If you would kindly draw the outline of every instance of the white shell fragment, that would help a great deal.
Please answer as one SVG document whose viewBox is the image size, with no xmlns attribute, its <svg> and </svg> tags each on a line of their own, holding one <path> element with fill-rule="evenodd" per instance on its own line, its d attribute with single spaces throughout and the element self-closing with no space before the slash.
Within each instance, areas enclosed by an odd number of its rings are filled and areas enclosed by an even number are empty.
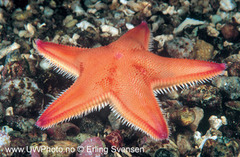
<svg viewBox="0 0 240 157">
<path fill-rule="evenodd" d="M 111 36 L 115 36 L 119 35 L 119 30 L 116 28 L 112 26 L 106 25 L 101 25 L 100 27 L 102 31 L 102 32 L 111 34 Z"/>
<path fill-rule="evenodd" d="M 94 14 L 97 12 L 97 9 L 93 8 L 89 8 L 87 11 L 87 13 Z"/>
<path fill-rule="evenodd" d="M 74 45 L 78 45 L 77 41 L 80 37 L 80 35 L 79 35 L 75 33 L 74 33 L 72 37 L 73 38 L 68 39 L 70 40 L 68 41 Z"/>
<path fill-rule="evenodd" d="M 79 1 L 74 1 L 71 6 L 71 10 L 72 9 L 74 13 L 76 13 L 77 16 L 86 15 L 86 12 L 85 11 L 81 6 Z"/>
<path fill-rule="evenodd" d="M 0 65 L 0 72 L 3 70 L 4 66 L 2 65 Z"/>
<path fill-rule="evenodd" d="M 36 29 L 35 28 L 32 24 L 28 23 L 25 27 L 25 28 L 29 33 L 32 38 L 34 34 Z"/>
<path fill-rule="evenodd" d="M 126 26 L 128 30 L 130 30 L 134 28 L 134 25 L 130 24 L 131 23 L 126 23 Z"/>
<path fill-rule="evenodd" d="M 8 107 L 5 112 L 5 116 L 13 116 L 14 115 L 13 111 L 13 107 Z"/>
<path fill-rule="evenodd" d="M 235 20 L 239 25 L 240 23 L 240 12 L 238 12 L 234 14 L 233 18 L 235 18 Z"/>
<path fill-rule="evenodd" d="M 228 123 L 227 122 L 227 118 L 225 116 L 221 116 L 222 123 L 223 125 L 227 125 Z"/>
<path fill-rule="evenodd" d="M 217 29 L 212 26 L 207 26 L 207 31 L 208 35 L 214 37 L 218 37 L 218 36 L 220 33 Z"/>
<path fill-rule="evenodd" d="M 40 63 L 39 65 L 43 70 L 47 70 L 51 68 L 52 66 L 47 60 L 43 59 Z"/>
<path fill-rule="evenodd" d="M 182 31 L 185 27 L 193 25 L 201 25 L 205 23 L 205 21 L 202 21 L 190 18 L 186 18 L 178 27 L 174 29 L 173 33 L 176 34 Z"/>
<path fill-rule="evenodd" d="M 202 138 L 202 134 L 198 131 L 195 131 L 193 136 L 195 141 L 197 141 L 201 139 Z"/>
<path fill-rule="evenodd" d="M 152 30 L 151 28 L 152 32 L 153 32 L 157 31 L 160 25 L 162 25 L 165 21 L 161 18 L 160 17 L 157 21 L 156 18 L 154 22 L 152 25 Z M 154 18 L 153 19 L 154 21 Z"/>
<path fill-rule="evenodd" d="M 129 1 L 125 0 L 120 0 L 120 3 L 124 5 L 127 5 L 127 2 Z"/>
<path fill-rule="evenodd" d="M 177 12 L 174 7 L 175 6 L 168 6 L 168 8 L 162 12 L 164 15 L 168 15 L 166 14 L 172 15 L 177 13 Z"/>
<path fill-rule="evenodd" d="M 130 9 L 126 8 L 127 9 L 123 9 L 122 12 L 127 16 L 132 16 L 136 13 Z"/>
<path fill-rule="evenodd" d="M 83 20 L 85 21 L 81 21 L 81 22 L 76 24 L 76 26 L 82 30 L 82 31 L 87 30 L 88 27 L 90 27 L 94 29 L 95 30 L 96 30 L 95 26 L 87 21 Z"/>
<path fill-rule="evenodd" d="M 206 134 L 202 140 L 201 144 L 200 144 L 199 148 L 202 149 L 205 143 L 208 139 L 216 140 L 217 138 L 216 134 L 215 136 L 211 136 L 210 133 L 206 133 Z"/>
<path fill-rule="evenodd" d="M 173 39 L 174 38 L 173 35 L 159 35 L 153 38 L 154 41 L 155 39 L 158 43 L 158 48 L 163 48 L 165 42 Z"/>
<path fill-rule="evenodd" d="M 37 26 L 39 28 L 45 27 L 46 25 L 46 23 L 40 23 L 42 24 L 38 23 Z"/>
<path fill-rule="evenodd" d="M 79 39 L 80 35 L 79 35 L 75 33 L 74 33 L 72 37 L 73 40 L 75 40 Z"/>
<path fill-rule="evenodd" d="M 232 0 L 221 0 L 220 3 L 220 8 L 224 11 L 228 12 L 234 10 L 232 9 L 236 8 L 236 5 L 234 1 Z"/>
<path fill-rule="evenodd" d="M 24 24 L 25 30 L 20 30 L 18 33 L 19 37 L 32 38 L 34 35 L 36 30 L 34 26 L 32 24 L 28 23 L 29 24 L 25 25 Z"/>
<path fill-rule="evenodd" d="M 7 55 L 9 53 L 13 52 L 15 50 L 20 48 L 20 45 L 18 43 L 14 42 L 13 44 L 7 47 L 0 50 L 0 59 Z"/>
<path fill-rule="evenodd" d="M 212 128 L 218 130 L 222 125 L 222 120 L 220 119 L 218 119 L 218 117 L 214 115 L 212 115 L 209 119 L 210 128 Z"/>
<path fill-rule="evenodd" d="M 205 135 L 203 137 L 199 131 L 195 131 L 193 136 L 194 138 L 195 143 L 197 144 L 199 149 L 201 150 L 203 147 L 205 143 L 208 139 L 212 139 L 215 140 L 219 137 L 217 135 L 213 134 L 212 133 L 212 129 L 218 130 L 221 125 L 224 124 L 222 125 L 227 125 L 227 120 L 225 116 L 221 116 L 221 118 L 220 120 L 217 116 L 213 115 L 209 118 L 210 127 L 207 131 Z M 199 153 L 198 156 L 200 155 Z"/>
</svg>

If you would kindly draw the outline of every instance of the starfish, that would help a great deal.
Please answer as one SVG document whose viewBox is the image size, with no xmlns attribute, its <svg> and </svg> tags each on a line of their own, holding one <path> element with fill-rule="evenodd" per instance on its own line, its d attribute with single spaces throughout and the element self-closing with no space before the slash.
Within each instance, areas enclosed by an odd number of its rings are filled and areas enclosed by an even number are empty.
<svg viewBox="0 0 240 157">
<path fill-rule="evenodd" d="M 74 47 L 36 40 L 37 51 L 56 66 L 60 68 L 76 79 L 72 86 L 69 88 L 50 105 L 45 110 L 40 116 L 36 124 L 39 128 L 48 128 L 60 122 L 66 121 L 74 117 L 80 117 L 91 112 L 102 108 L 109 104 L 113 112 L 125 123 L 129 126 L 141 131 L 145 133 L 154 139 L 159 140 L 169 138 L 169 129 L 165 118 L 160 109 L 158 100 L 155 96 L 159 93 L 165 93 L 169 91 L 175 90 L 179 87 L 183 88 L 187 86 L 204 82 L 221 74 L 226 68 L 225 64 L 221 64 L 203 61 L 184 59 L 179 59 L 162 57 L 148 51 L 150 39 L 150 31 L 146 22 L 142 22 L 141 24 L 130 30 L 116 41 L 106 46 L 95 48 L 84 48 Z"/>
</svg>

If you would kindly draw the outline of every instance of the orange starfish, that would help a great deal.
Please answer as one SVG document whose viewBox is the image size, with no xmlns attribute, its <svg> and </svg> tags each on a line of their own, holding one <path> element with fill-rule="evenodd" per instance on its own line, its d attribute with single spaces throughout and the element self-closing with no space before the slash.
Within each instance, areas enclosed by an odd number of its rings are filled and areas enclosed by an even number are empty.
<svg viewBox="0 0 240 157">
<path fill-rule="evenodd" d="M 146 22 L 142 22 L 140 25 L 131 30 L 114 42 L 106 46 L 91 49 L 66 46 L 42 41 L 36 40 L 37 49 L 42 55 L 58 67 L 77 78 L 74 84 L 68 89 L 44 111 L 38 120 L 36 125 L 42 128 L 48 128 L 60 122 L 89 113 L 95 109 L 104 107 L 109 104 L 113 111 L 121 118 L 124 123 L 146 133 L 156 140 L 169 138 L 169 130 L 165 119 L 159 108 L 159 104 L 156 99 L 157 93 L 164 93 L 178 88 L 176 86 L 184 87 L 188 84 L 192 85 L 212 78 L 222 73 L 226 67 L 225 64 L 219 64 L 210 62 L 184 59 L 177 59 L 161 57 L 148 51 L 150 36 L 150 32 Z"/>
</svg>

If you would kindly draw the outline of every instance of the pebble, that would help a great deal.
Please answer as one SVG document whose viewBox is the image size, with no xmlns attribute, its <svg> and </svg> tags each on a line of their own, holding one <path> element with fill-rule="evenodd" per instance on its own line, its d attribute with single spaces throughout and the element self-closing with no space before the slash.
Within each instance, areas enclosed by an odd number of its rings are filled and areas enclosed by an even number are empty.
<svg viewBox="0 0 240 157">
<path fill-rule="evenodd" d="M 14 1 L 12 0 L 0 0 L 0 5 L 1 7 L 5 7 L 10 9 L 10 8 L 14 7 Z"/>
<path fill-rule="evenodd" d="M 187 107 L 183 107 L 179 109 L 170 114 L 170 116 L 171 120 L 177 122 L 177 124 L 180 124 L 181 126 L 185 126 L 189 125 L 194 122 L 195 118 L 195 114 L 192 109 L 191 109 Z"/>
<path fill-rule="evenodd" d="M 113 131 L 104 138 L 104 140 L 106 144 L 107 145 L 111 147 L 113 146 L 117 148 L 121 148 L 123 145 L 123 138 L 121 132 L 118 130 L 114 130 L 116 131 Z"/>
<path fill-rule="evenodd" d="M 225 103 L 226 106 L 234 110 L 239 111 L 240 111 L 240 101 L 229 101 Z"/>
<path fill-rule="evenodd" d="M 49 18 L 50 17 L 53 15 L 54 11 L 54 10 L 48 7 L 45 7 L 44 10 L 44 15 Z"/>
<path fill-rule="evenodd" d="M 68 28 L 70 28 L 76 25 L 78 21 L 75 19 L 74 20 L 72 15 L 68 15 L 63 21 L 63 25 Z"/>
<path fill-rule="evenodd" d="M 204 110 L 203 109 L 198 107 L 194 107 L 193 109 L 192 107 L 192 111 L 195 113 L 195 117 L 194 121 L 188 126 L 192 129 L 191 130 L 195 132 L 196 131 L 198 127 L 200 122 L 204 116 Z"/>
<path fill-rule="evenodd" d="M 70 22 L 66 23 L 65 27 L 70 28 L 74 27 L 78 21 L 75 19 L 71 20 Z"/>
<path fill-rule="evenodd" d="M 203 150 L 202 148 L 201 156 L 213 156 L 230 157 L 235 157 L 239 156 L 239 150 L 240 146 L 238 141 L 235 139 L 228 139 L 224 136 L 217 139 L 218 140 L 208 139 L 204 145 Z"/>
<path fill-rule="evenodd" d="M 225 92 L 227 97 L 228 98 L 232 100 L 236 100 L 236 99 L 240 98 L 240 78 L 238 77 L 234 77 L 236 76 L 230 77 L 222 76 L 217 78 L 212 81 L 212 84 L 219 88 Z"/>
<path fill-rule="evenodd" d="M 13 130 L 20 130 L 22 134 L 23 133 L 28 133 L 33 131 L 34 129 L 34 124 L 37 122 L 33 119 L 29 118 L 30 119 L 26 118 L 25 118 L 21 116 L 16 115 L 12 115 L 10 116 L 6 116 L 5 119 L 7 123 L 7 125 L 8 125 L 13 128 L 15 129 Z"/>
<path fill-rule="evenodd" d="M 213 110 L 216 112 L 222 109 L 222 96 L 220 92 L 219 88 L 209 85 L 201 85 L 189 89 L 187 90 L 183 90 L 181 93 L 180 97 L 184 100 L 187 105 L 193 104 L 194 105 L 199 105 L 199 107 L 206 109 Z"/>
<path fill-rule="evenodd" d="M 4 119 L 5 113 L 5 111 L 2 103 L 0 101 L 0 123 L 2 123 Z"/>
<path fill-rule="evenodd" d="M 236 76 L 240 77 L 240 62 L 234 62 L 229 66 L 228 71 L 229 76 Z"/>
<path fill-rule="evenodd" d="M 171 57 L 178 58 L 193 58 L 193 49 L 194 47 L 192 41 L 190 39 L 183 37 L 174 37 L 176 38 L 172 38 L 174 39 L 166 42 L 165 43 L 165 49 Z"/>
<path fill-rule="evenodd" d="M 79 133 L 78 135 L 73 137 L 73 138 L 77 143 L 81 143 L 85 141 L 87 139 L 91 137 L 92 137 L 92 135 L 85 133 Z"/>
<path fill-rule="evenodd" d="M 68 123 L 70 122 L 66 123 L 59 124 L 53 127 L 47 129 L 47 133 L 50 139 L 57 140 L 62 140 L 66 139 L 67 136 L 74 136 L 79 135 L 77 134 L 81 131 L 80 130 L 77 126 L 72 123 Z"/>
<path fill-rule="evenodd" d="M 229 56 L 225 59 L 224 60 L 225 64 L 227 62 L 240 62 L 240 53 L 238 54 L 234 54 Z"/>
<path fill-rule="evenodd" d="M 178 149 L 180 153 L 180 154 L 184 156 L 187 152 L 190 152 L 192 148 L 192 144 L 190 142 L 189 136 L 185 135 L 179 134 L 177 135 L 177 139 L 176 143 L 178 147 Z"/>
<path fill-rule="evenodd" d="M 53 0 L 51 0 L 49 3 L 52 8 L 56 8 L 57 6 L 56 2 Z"/>
<path fill-rule="evenodd" d="M 104 9 L 104 10 L 108 9 L 108 5 L 104 4 L 106 3 L 101 3 L 101 1 L 98 1 L 94 6 L 97 11 L 100 10 Z"/>
<path fill-rule="evenodd" d="M 32 13 L 29 11 L 28 10 L 23 12 L 22 10 L 17 10 L 12 14 L 12 18 L 17 20 L 20 21 L 24 21 L 28 19 L 28 18 L 32 16 Z"/>
<path fill-rule="evenodd" d="M 18 115 L 31 116 L 33 112 L 34 113 L 39 111 L 41 107 L 43 93 L 41 89 L 38 86 L 33 79 L 27 77 L 23 77 L 23 78 L 10 79 L 10 80 L 3 82 L 0 92 L 0 100 L 4 105 L 6 107 L 12 106 L 14 109 L 14 113 Z"/>
<path fill-rule="evenodd" d="M 81 128 L 81 132 L 86 133 L 93 135 L 98 135 L 96 134 L 100 133 L 104 131 L 104 126 L 102 121 L 99 120 L 101 119 L 93 117 L 89 118 L 87 117 L 83 117 L 85 118 L 82 118 L 80 123 L 79 125 L 80 127 L 78 128 Z"/>
<path fill-rule="evenodd" d="M 239 32 L 237 26 L 233 24 L 226 24 L 221 28 L 221 32 L 224 38 L 229 41 L 234 41 L 239 39 Z"/>
<path fill-rule="evenodd" d="M 198 60 L 210 60 L 213 56 L 214 47 L 210 44 L 206 42 L 203 40 L 197 40 L 196 44 L 194 46 L 194 53 L 195 57 L 194 58 Z"/>
<path fill-rule="evenodd" d="M 164 148 L 160 148 L 154 153 L 153 157 L 179 157 L 177 156 L 176 156 L 175 152 L 172 152 L 171 150 Z"/>
<path fill-rule="evenodd" d="M 0 24 L 1 24 L 6 24 L 6 20 L 4 15 L 5 13 L 3 9 L 0 9 Z M 1 25 L 1 26 L 2 26 L 3 25 Z"/>
<path fill-rule="evenodd" d="M 211 22 L 214 24 L 216 24 L 222 21 L 222 20 L 221 16 L 220 16 L 216 14 L 214 15 L 212 15 L 211 18 Z"/>
<path fill-rule="evenodd" d="M 165 141 L 157 141 L 157 142 L 150 138 L 146 136 L 144 136 L 138 140 L 138 143 L 139 147 L 144 149 L 144 154 L 147 154 L 147 156 L 160 157 L 179 157 L 180 155 L 178 147 L 170 138 L 167 142 Z"/>
<path fill-rule="evenodd" d="M 5 82 L 9 81 L 9 79 L 13 79 L 24 76 L 29 72 L 26 68 L 27 68 L 25 63 L 24 65 L 23 59 L 22 61 L 19 61 L 7 62 L 7 58 L 6 61 L 6 63 L 3 70 L 2 71 L 2 77 L 6 80 Z M 12 57 L 11 59 L 13 59 Z"/>
<path fill-rule="evenodd" d="M 8 134 L 7 131 L 6 133 L 2 127 L 2 130 L 0 130 L 0 148 L 1 156 L 4 157 L 12 156 L 13 154 L 14 153 L 10 151 L 6 151 L 8 150 L 6 149 L 11 147 L 11 138 Z"/>
</svg>

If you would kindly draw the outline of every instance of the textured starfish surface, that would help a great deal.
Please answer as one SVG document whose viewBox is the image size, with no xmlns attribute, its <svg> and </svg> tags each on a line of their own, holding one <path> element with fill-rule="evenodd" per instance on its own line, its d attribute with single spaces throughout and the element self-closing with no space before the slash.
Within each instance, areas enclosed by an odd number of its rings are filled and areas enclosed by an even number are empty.
<svg viewBox="0 0 240 157">
<path fill-rule="evenodd" d="M 189 84 L 191 85 L 201 83 L 222 73 L 226 67 L 225 64 L 221 64 L 203 61 L 168 58 L 162 57 L 148 51 L 150 38 L 150 32 L 146 22 L 143 22 L 139 25 L 131 30 L 114 42 L 106 46 L 91 49 L 66 46 L 38 40 L 36 42 L 38 52 L 59 68 L 76 78 L 74 84 L 68 89 L 45 110 L 38 119 L 36 125 L 42 128 L 48 128 L 60 122 L 76 117 L 84 115 L 96 109 L 100 109 L 106 105 L 110 105 L 110 107 L 123 122 L 130 126 L 147 134 L 156 140 L 169 138 L 169 129 L 163 114 L 161 112 L 158 101 L 155 96 L 159 93 L 164 93 L 168 91 L 175 90 L 178 86 L 183 88 Z"/>
</svg>

